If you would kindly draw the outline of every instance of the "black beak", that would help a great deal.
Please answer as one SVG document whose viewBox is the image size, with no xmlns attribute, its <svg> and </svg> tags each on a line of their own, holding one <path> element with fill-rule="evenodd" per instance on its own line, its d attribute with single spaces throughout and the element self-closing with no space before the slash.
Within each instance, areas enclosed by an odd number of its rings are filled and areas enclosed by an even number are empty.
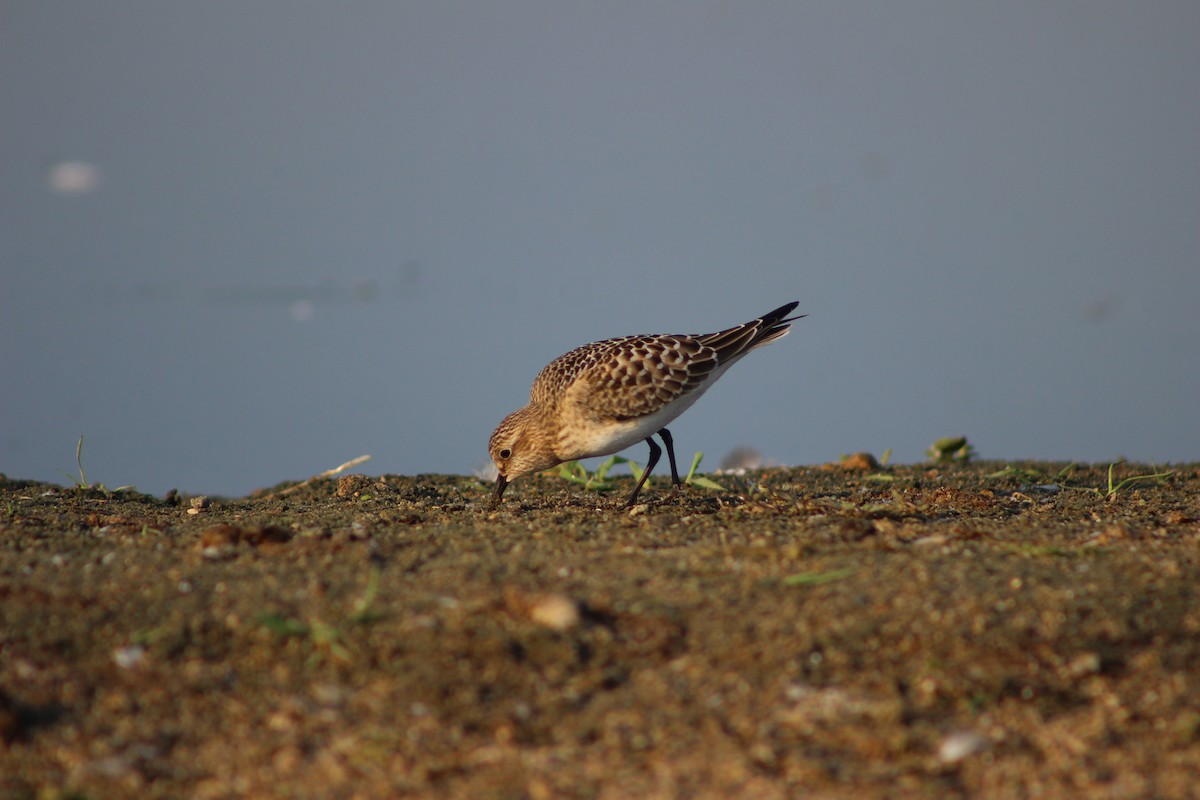
<svg viewBox="0 0 1200 800">
<path fill-rule="evenodd" d="M 499 474 L 495 486 L 495 491 L 493 499 L 493 504 L 499 504 L 502 500 L 502 496 L 508 483 L 507 479 L 503 474 Z"/>
</svg>

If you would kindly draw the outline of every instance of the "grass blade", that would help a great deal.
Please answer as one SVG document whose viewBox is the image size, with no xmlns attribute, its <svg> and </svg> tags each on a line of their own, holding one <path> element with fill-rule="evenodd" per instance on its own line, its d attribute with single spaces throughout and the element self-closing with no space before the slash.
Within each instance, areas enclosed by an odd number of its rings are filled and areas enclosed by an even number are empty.
<svg viewBox="0 0 1200 800">
<path fill-rule="evenodd" d="M 837 581 L 845 578 L 853 574 L 854 570 L 850 568 L 846 568 L 828 571 L 813 571 L 795 574 L 782 579 L 785 586 L 818 585 Z"/>
</svg>

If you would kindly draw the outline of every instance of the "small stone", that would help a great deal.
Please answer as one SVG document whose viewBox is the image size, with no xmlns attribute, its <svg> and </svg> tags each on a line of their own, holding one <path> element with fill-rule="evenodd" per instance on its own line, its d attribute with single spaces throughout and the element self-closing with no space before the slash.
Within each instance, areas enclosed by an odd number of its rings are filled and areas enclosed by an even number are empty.
<svg viewBox="0 0 1200 800">
<path fill-rule="evenodd" d="M 336 493 L 337 497 L 356 497 L 371 486 L 371 481 L 366 476 L 359 474 L 344 475 L 338 479 Z"/>
<path fill-rule="evenodd" d="M 580 606 L 573 600 L 561 594 L 547 594 L 532 598 L 529 603 L 529 616 L 535 623 L 559 632 L 569 630 L 577 626 L 581 619 Z"/>
<path fill-rule="evenodd" d="M 145 648 L 140 645 L 133 645 L 116 649 L 113 653 L 113 660 L 120 667 L 124 669 L 131 669 L 140 665 L 145 658 L 146 653 Z"/>
<path fill-rule="evenodd" d="M 943 738 L 938 748 L 938 758 L 942 763 L 953 764 L 969 756 L 983 751 L 989 748 L 990 744 L 986 737 L 975 731 L 956 731 Z"/>
<path fill-rule="evenodd" d="M 870 452 L 858 452 L 845 457 L 837 464 L 841 469 L 851 471 L 871 471 L 880 469 L 880 465 L 877 459 Z"/>
<path fill-rule="evenodd" d="M 207 546 L 202 549 L 201 553 L 201 557 L 210 561 L 219 561 L 233 558 L 235 554 L 233 546 Z"/>
</svg>

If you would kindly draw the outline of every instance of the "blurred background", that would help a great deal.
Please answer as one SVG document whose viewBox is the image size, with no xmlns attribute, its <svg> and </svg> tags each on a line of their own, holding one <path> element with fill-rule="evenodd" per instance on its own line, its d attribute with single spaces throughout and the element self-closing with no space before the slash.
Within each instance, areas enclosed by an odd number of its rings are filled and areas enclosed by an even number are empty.
<svg viewBox="0 0 1200 800">
<path fill-rule="evenodd" d="M 1200 459 L 1200 4 L 1100 2 L 508 3 L 196 3 L 9 1 L 0 9 L 0 472 L 66 483 L 80 434 L 88 480 L 142 489 L 234 494 L 313 474 L 369 452 L 365 473 L 470 473 L 483 465 L 491 428 L 526 400 L 532 378 L 547 361 L 586 341 L 638 332 L 707 332 L 742 322 L 795 298 L 807 314 L 787 339 L 744 360 L 672 429 L 683 462 L 702 449 L 709 469 L 740 445 L 777 464 L 821 463 L 860 449 L 915 462 L 934 438 L 965 433 L 982 458 L 1165 462 Z"/>
</svg>

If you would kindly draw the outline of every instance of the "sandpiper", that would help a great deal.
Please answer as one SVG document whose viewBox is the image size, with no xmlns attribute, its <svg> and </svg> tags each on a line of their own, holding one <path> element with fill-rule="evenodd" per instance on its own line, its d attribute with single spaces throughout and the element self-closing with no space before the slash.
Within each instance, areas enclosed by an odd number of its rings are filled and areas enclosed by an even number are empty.
<svg viewBox="0 0 1200 800">
<path fill-rule="evenodd" d="M 667 449 L 673 485 L 681 485 L 671 435 L 665 426 L 687 410 L 731 365 L 757 347 L 771 343 L 787 334 L 790 322 L 803 316 L 786 317 L 799 303 L 793 301 L 761 317 L 720 332 L 695 335 L 633 335 L 590 343 L 564 354 L 547 365 L 534 379 L 528 405 L 507 416 L 492 433 L 488 449 L 498 471 L 493 503 L 500 503 L 507 484 L 521 476 L 545 470 L 566 461 L 616 453 L 643 439 L 650 447 L 648 463 L 626 504 L 632 507 L 663 451 L 651 437 L 658 433 Z"/>
</svg>

